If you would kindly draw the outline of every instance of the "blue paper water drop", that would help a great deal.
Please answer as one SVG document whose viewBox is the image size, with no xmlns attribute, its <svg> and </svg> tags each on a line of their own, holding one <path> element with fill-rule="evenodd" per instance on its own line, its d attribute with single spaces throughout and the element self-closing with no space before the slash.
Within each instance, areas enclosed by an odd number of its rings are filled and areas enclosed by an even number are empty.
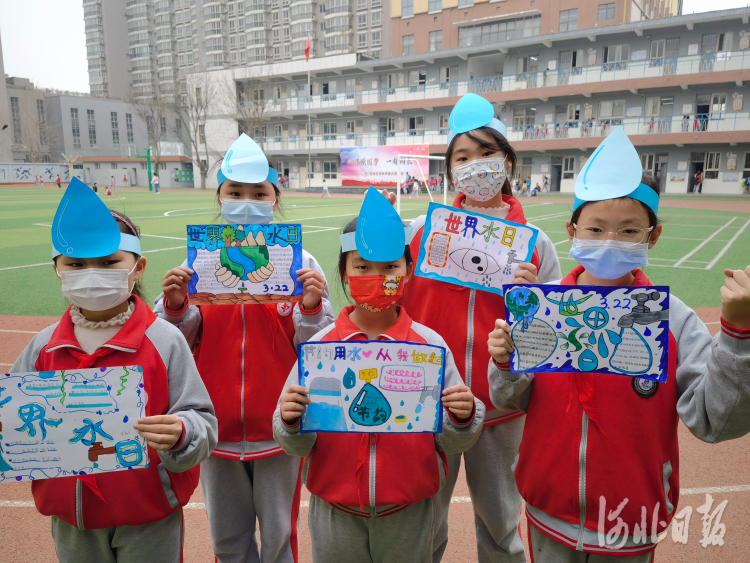
<svg viewBox="0 0 750 563">
<path fill-rule="evenodd" d="M 413 426 L 410 422 L 407 427 L 407 429 L 411 430 L 412 428 L 413 430 Z"/>
<path fill-rule="evenodd" d="M 127 423 L 128 421 L 128 416 L 124 416 L 123 423 Z"/>
<path fill-rule="evenodd" d="M 551 315 L 549 314 L 551 313 L 549 308 L 546 308 L 545 315 L 547 316 Z"/>
<path fill-rule="evenodd" d="M 317 365 L 317 369 L 321 370 L 323 366 L 322 362 L 319 362 L 318 367 Z"/>
<path fill-rule="evenodd" d="M 422 404 L 420 403 L 416 406 L 415 413 L 420 413 L 422 409 Z"/>
<path fill-rule="evenodd" d="M 243 133 L 231 146 L 222 163 L 221 170 L 227 178 L 244 183 L 257 183 L 262 182 L 267 178 L 269 170 L 268 161 L 260 147 L 249 137 Z"/>
<path fill-rule="evenodd" d="M 589 335 L 588 340 L 590 344 L 594 344 L 596 342 L 596 338 L 594 332 L 592 331 Z"/>
<path fill-rule="evenodd" d="M 404 406 L 404 402 L 403 399 L 400 403 L 400 406 Z"/>
<path fill-rule="evenodd" d="M 650 336 L 653 334 L 647 326 L 643 333 L 645 337 L 646 336 Z"/>
</svg>

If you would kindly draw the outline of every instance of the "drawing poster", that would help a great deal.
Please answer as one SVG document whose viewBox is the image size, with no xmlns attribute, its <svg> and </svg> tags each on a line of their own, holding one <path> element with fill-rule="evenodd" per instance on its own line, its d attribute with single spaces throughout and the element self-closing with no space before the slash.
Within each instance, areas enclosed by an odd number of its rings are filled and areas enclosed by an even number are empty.
<svg viewBox="0 0 750 563">
<path fill-rule="evenodd" d="M 416 275 L 499 294 L 503 294 L 503 284 L 511 283 L 520 262 L 530 262 L 539 232 L 531 227 L 430 202 L 420 247 L 416 270 Z"/>
<path fill-rule="evenodd" d="M 147 443 L 132 426 L 145 414 L 146 399 L 141 366 L 130 366 L 41 372 L 23 372 L 0 375 L 0 482 L 25 481 L 76 475 L 93 474 L 148 467 Z"/>
<path fill-rule="evenodd" d="M 623 375 L 665 383 L 667 376 L 669 329 L 669 288 L 653 286 L 645 287 L 564 286 L 550 285 L 507 285 L 505 296 L 506 320 L 510 324 L 514 347 L 511 357 L 511 371 L 516 372 L 590 372 Z"/>
<path fill-rule="evenodd" d="M 302 247 L 301 224 L 274 224 L 264 225 L 252 224 L 248 225 L 187 225 L 188 253 L 188 266 L 194 273 L 188 285 L 189 301 L 194 305 L 246 304 L 288 301 L 302 301 L 303 284 L 297 281 L 296 272 L 302 268 Z"/>
<path fill-rule="evenodd" d="M 311 403 L 301 417 L 301 432 L 410 433 L 442 433 L 442 392 L 444 388 L 444 368 L 445 348 L 426 344 L 391 341 L 348 341 L 344 342 L 309 342 L 298 346 L 299 384 L 309 388 Z"/>
</svg>

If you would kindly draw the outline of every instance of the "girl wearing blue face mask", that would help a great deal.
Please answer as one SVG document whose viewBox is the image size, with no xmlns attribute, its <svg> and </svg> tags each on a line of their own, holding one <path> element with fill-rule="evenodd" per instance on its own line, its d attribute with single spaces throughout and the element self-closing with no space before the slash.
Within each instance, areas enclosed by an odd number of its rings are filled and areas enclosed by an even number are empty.
<svg viewBox="0 0 750 563">
<path fill-rule="evenodd" d="M 218 429 L 211 401 L 182 335 L 168 323 L 158 318 L 142 300 L 138 285 L 147 261 L 142 257 L 138 229 L 125 215 L 109 211 L 97 195 L 75 177 L 65 192 L 52 225 L 53 259 L 55 272 L 61 282 L 62 293 L 72 304 L 58 322 L 37 334 L 11 368 L 11 372 L 51 371 L 141 365 L 148 399 L 144 417 L 132 422 L 147 442 L 148 468 L 143 469 L 36 480 L 31 483 L 35 504 L 40 513 L 50 517 L 56 555 L 60 562 L 101 561 L 126 563 L 148 561 L 181 562 L 184 524 L 182 510 L 197 486 L 200 464 L 216 445 Z"/>
<path fill-rule="evenodd" d="M 156 300 L 155 313 L 179 327 L 193 350 L 198 368 L 215 406 L 219 423 L 219 443 L 211 457 L 202 464 L 201 487 L 208 515 L 213 552 L 220 563 L 253 561 L 293 563 L 297 560 L 297 527 L 301 486 L 300 459 L 286 455 L 273 438 L 272 419 L 277 401 L 289 372 L 296 360 L 296 347 L 334 320 L 326 281 L 319 263 L 307 252 L 303 250 L 303 268 L 296 273 L 304 285 L 302 303 L 194 306 L 187 303 L 187 283 L 192 272 L 185 264 L 166 273 L 163 279 L 163 295 Z M 278 175 L 255 142 L 243 134 L 228 151 L 218 175 L 217 199 L 224 222 L 239 225 L 272 223 L 279 202 Z M 216 279 L 230 289 L 240 281 L 224 263 L 222 258 L 216 265 Z M 259 282 L 268 279 L 273 271 L 265 266 L 247 275 Z M 258 249 L 266 245 L 261 232 L 253 240 Z M 256 541 L 256 517 L 260 525 L 261 548 Z"/>
<path fill-rule="evenodd" d="M 750 268 L 742 270 L 724 270 L 726 279 L 721 291 L 722 310 L 721 331 L 713 339 L 697 314 L 674 295 L 670 295 L 667 382 L 659 383 L 635 377 L 594 373 L 510 373 L 509 354 L 513 347 L 509 324 L 499 317 L 487 343 L 492 359 L 488 378 L 492 403 L 498 408 L 511 404 L 528 413 L 514 476 L 526 505 L 530 549 L 537 563 L 592 561 L 610 561 L 614 555 L 633 563 L 651 563 L 659 535 L 668 528 L 679 502 L 679 463 L 678 420 L 682 421 L 696 438 L 712 443 L 740 437 L 750 432 Z M 642 175 L 640 158 L 620 127 L 596 149 L 577 177 L 574 214 L 566 226 L 573 246 L 569 255 L 580 262 L 558 285 L 652 286 L 642 267 L 647 265 L 647 251 L 657 243 L 663 228 L 658 224 L 659 188 L 653 177 Z"/>
</svg>

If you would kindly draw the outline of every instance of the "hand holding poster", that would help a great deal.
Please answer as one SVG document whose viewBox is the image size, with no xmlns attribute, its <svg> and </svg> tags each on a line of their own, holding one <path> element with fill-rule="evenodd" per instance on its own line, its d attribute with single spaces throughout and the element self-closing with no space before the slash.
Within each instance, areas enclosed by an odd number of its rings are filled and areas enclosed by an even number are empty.
<svg viewBox="0 0 750 563">
<path fill-rule="evenodd" d="M 140 366 L 129 366 L 41 372 L 25 372 L 0 375 L 0 482 L 34 480 L 75 475 L 93 474 L 149 467 L 146 442 L 132 426 L 145 414 L 146 397 L 143 387 L 143 374 Z"/>
<path fill-rule="evenodd" d="M 669 338 L 669 287 L 644 287 L 564 286 L 548 285 L 505 285 L 506 320 L 511 326 L 514 349 L 511 353 L 511 369 L 514 373 L 525 372 L 549 373 L 560 372 L 590 372 L 634 376 L 660 382 L 666 382 Z"/>
<path fill-rule="evenodd" d="M 301 224 L 276 224 L 262 225 L 187 225 L 188 249 L 188 265 L 194 272 L 188 285 L 189 300 L 192 305 L 269 303 L 283 301 L 302 301 L 303 284 L 297 281 L 296 271 L 302 268 L 302 247 Z"/>
<path fill-rule="evenodd" d="M 442 393 L 444 386 L 444 368 L 445 348 L 426 344 L 389 341 L 348 341 L 344 342 L 309 342 L 298 346 L 299 384 L 309 388 L 311 403 L 301 417 L 301 432 L 416 433 L 442 433 Z"/>
<path fill-rule="evenodd" d="M 468 212 L 452 207 L 431 203 L 428 210 L 415 272 L 417 276 L 430 278 L 499 294 L 503 294 L 503 285 L 512 282 L 519 264 L 531 260 L 538 233 L 534 228 L 500 219 Z"/>
</svg>

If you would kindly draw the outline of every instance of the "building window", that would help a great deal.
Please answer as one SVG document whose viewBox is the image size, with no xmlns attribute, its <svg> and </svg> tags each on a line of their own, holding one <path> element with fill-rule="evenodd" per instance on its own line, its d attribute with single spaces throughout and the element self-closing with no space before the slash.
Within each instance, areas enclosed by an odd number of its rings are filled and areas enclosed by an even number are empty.
<svg viewBox="0 0 750 563">
<path fill-rule="evenodd" d="M 12 116 L 13 130 L 13 136 L 15 144 L 22 144 L 22 136 L 21 121 L 20 110 L 19 97 L 10 97 L 11 105 Z"/>
<path fill-rule="evenodd" d="M 371 42 L 371 46 L 380 46 L 381 44 L 381 31 L 373 31 L 372 34 Z"/>
<path fill-rule="evenodd" d="M 563 174 L 562 179 L 572 179 L 574 175 L 574 171 L 575 157 L 563 157 Z"/>
<path fill-rule="evenodd" d="M 434 31 L 430 32 L 429 37 L 429 49 L 432 53 L 432 51 L 442 51 L 442 30 L 438 31 Z"/>
<path fill-rule="evenodd" d="M 645 108 L 645 117 L 658 117 L 660 109 L 660 97 L 651 97 L 646 99 Z"/>
<path fill-rule="evenodd" d="M 706 164 L 704 172 L 704 179 L 718 179 L 718 174 L 720 162 L 720 152 L 707 152 L 706 155 Z"/>
<path fill-rule="evenodd" d="M 118 117 L 117 112 L 111 112 L 111 120 L 112 136 L 113 146 L 120 146 L 119 128 L 118 123 Z"/>
<path fill-rule="evenodd" d="M 424 116 L 416 116 L 408 118 L 409 130 L 409 135 L 413 136 L 416 135 L 420 135 L 424 133 Z"/>
<path fill-rule="evenodd" d="M 91 148 L 96 148 L 96 133 L 95 114 L 94 110 L 88 109 L 87 114 L 88 129 L 89 143 Z"/>
<path fill-rule="evenodd" d="M 473 0 L 459 0 L 458 5 L 459 8 L 471 7 L 475 4 Z"/>
<path fill-rule="evenodd" d="M 715 114 L 717 113 L 721 113 L 726 111 L 726 105 L 727 97 L 725 93 L 716 93 L 712 94 L 711 103 L 711 112 Z"/>
<path fill-rule="evenodd" d="M 337 122 L 327 122 L 323 124 L 323 130 L 324 140 L 336 140 L 337 128 Z"/>
<path fill-rule="evenodd" d="M 603 21 L 613 19 L 615 16 L 615 3 L 611 3 L 607 4 L 600 4 L 598 7 L 598 20 Z"/>
<path fill-rule="evenodd" d="M 334 161 L 330 162 L 324 160 L 323 165 L 324 179 L 336 179 L 338 170 L 338 163 Z"/>
<path fill-rule="evenodd" d="M 357 9 L 359 10 L 363 10 L 367 9 L 367 0 L 358 0 L 357 3 Z"/>
<path fill-rule="evenodd" d="M 134 136 L 133 125 L 132 114 L 126 112 L 126 126 L 127 142 L 132 144 L 134 141 Z"/>
<path fill-rule="evenodd" d="M 358 29 L 362 29 L 367 27 L 367 15 L 366 13 L 364 14 L 359 14 L 357 17 L 357 25 Z"/>
<path fill-rule="evenodd" d="M 181 132 L 182 128 L 182 119 L 178 117 L 175 121 L 175 128 L 178 134 Z"/>
<path fill-rule="evenodd" d="M 732 51 L 733 37 L 733 32 L 727 32 L 725 33 L 721 33 L 719 34 L 717 51 L 721 52 L 728 51 Z"/>
<path fill-rule="evenodd" d="M 527 17 L 469 26 L 461 26 L 458 31 L 459 47 L 467 47 L 500 42 L 537 36 L 541 34 L 541 16 L 536 15 Z"/>
<path fill-rule="evenodd" d="M 377 27 L 381 25 L 381 12 L 377 11 L 379 12 L 375 12 L 371 13 L 371 27 Z"/>
<path fill-rule="evenodd" d="M 402 9 L 401 16 L 402 18 L 406 17 L 410 17 L 414 15 L 413 9 L 414 7 L 414 0 L 402 0 Z"/>
<path fill-rule="evenodd" d="M 448 122 L 449 114 L 439 114 L 438 118 L 439 130 L 439 134 L 447 134 L 449 129 Z"/>
<path fill-rule="evenodd" d="M 414 35 L 406 35 L 408 36 L 403 36 L 402 41 L 402 52 L 403 56 L 412 55 L 414 54 Z"/>
<path fill-rule="evenodd" d="M 617 100 L 615 101 L 602 101 L 599 105 L 599 120 L 620 119 L 624 118 L 625 106 L 625 100 Z"/>
<path fill-rule="evenodd" d="M 429 0 L 429 4 L 428 11 L 431 13 L 438 12 L 442 11 L 442 0 Z"/>
<path fill-rule="evenodd" d="M 80 128 L 78 110 L 77 108 L 71 108 L 71 124 L 73 140 L 73 144 L 74 148 L 80 149 L 81 147 Z"/>
<path fill-rule="evenodd" d="M 203 124 L 199 124 L 199 132 L 200 142 L 205 144 L 206 143 L 205 130 L 205 125 Z"/>
<path fill-rule="evenodd" d="M 358 47 L 359 49 L 363 49 L 367 47 L 367 34 L 365 33 L 362 33 L 358 34 Z"/>
<path fill-rule="evenodd" d="M 46 116 L 43 99 L 39 99 L 36 101 L 37 109 L 37 113 L 40 145 L 45 145 L 47 142 L 46 128 L 45 125 L 46 120 L 45 116 Z"/>
<path fill-rule="evenodd" d="M 604 48 L 604 60 L 603 69 L 604 71 L 613 70 L 619 70 L 627 68 L 627 62 L 629 59 L 630 54 L 629 49 L 629 44 L 622 44 L 618 45 L 611 45 Z"/>
<path fill-rule="evenodd" d="M 577 9 L 572 9 L 568 10 L 564 10 L 560 11 L 560 17 L 559 32 L 569 31 L 577 30 Z"/>
<path fill-rule="evenodd" d="M 160 129 L 161 135 L 166 135 L 167 133 L 167 121 L 165 117 L 161 117 L 163 118 L 160 118 Z"/>
</svg>

